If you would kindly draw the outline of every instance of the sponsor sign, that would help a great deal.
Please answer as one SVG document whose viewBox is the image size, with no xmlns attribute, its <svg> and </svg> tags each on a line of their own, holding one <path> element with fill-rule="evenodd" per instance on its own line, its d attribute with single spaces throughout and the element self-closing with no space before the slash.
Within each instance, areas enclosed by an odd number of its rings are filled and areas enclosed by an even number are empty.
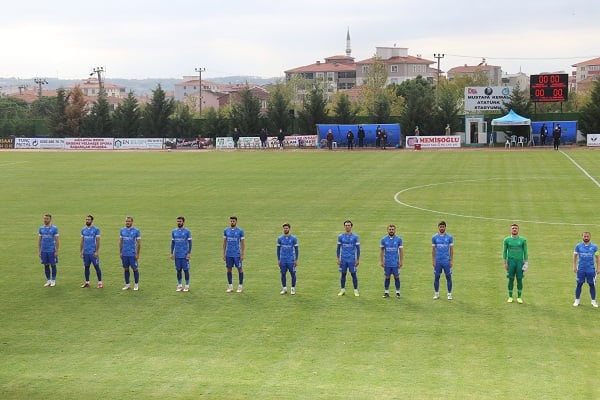
<svg viewBox="0 0 600 400">
<path fill-rule="evenodd" d="M 65 143 L 64 148 L 70 150 L 112 150 L 114 138 L 64 138 Z"/>
<path fill-rule="evenodd" d="M 461 135 L 453 135 L 451 136 L 406 136 L 406 148 L 413 149 L 415 148 L 415 145 L 420 145 L 421 148 L 459 148 L 461 145 Z"/>
<path fill-rule="evenodd" d="M 216 148 L 219 149 L 233 149 L 234 147 L 234 143 L 232 138 L 230 137 L 217 137 L 216 140 Z"/>
<path fill-rule="evenodd" d="M 1 137 L 0 138 L 0 148 L 5 149 L 11 149 L 14 147 L 13 142 L 13 138 Z"/>
<path fill-rule="evenodd" d="M 116 150 L 129 150 L 134 149 L 155 150 L 159 150 L 163 148 L 163 138 L 116 138 L 114 139 L 113 148 Z"/>
<path fill-rule="evenodd" d="M 475 112 L 495 110 L 501 110 L 504 102 L 510 102 L 511 92 L 512 94 L 512 87 L 504 86 L 498 86 L 494 87 L 465 87 L 464 98 L 464 111 Z"/>
<path fill-rule="evenodd" d="M 587 146 L 593 147 L 597 147 L 600 146 L 600 134 L 587 134 Z"/>
</svg>

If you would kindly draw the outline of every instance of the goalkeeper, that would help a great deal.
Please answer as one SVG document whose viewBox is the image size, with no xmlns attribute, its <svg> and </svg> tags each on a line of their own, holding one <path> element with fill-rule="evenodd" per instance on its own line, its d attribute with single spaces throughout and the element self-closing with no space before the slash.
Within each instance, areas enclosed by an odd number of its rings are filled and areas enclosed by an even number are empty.
<svg viewBox="0 0 600 400">
<path fill-rule="evenodd" d="M 515 276 L 517 281 L 517 303 L 523 304 L 522 295 L 524 271 L 526 271 L 528 267 L 528 257 L 527 242 L 525 238 L 519 236 L 519 226 L 516 224 L 511 224 L 511 235 L 504 239 L 502 256 L 504 261 L 504 267 L 507 272 L 508 284 L 508 298 L 507 302 L 512 303 L 513 301 L 513 293 Z"/>
</svg>

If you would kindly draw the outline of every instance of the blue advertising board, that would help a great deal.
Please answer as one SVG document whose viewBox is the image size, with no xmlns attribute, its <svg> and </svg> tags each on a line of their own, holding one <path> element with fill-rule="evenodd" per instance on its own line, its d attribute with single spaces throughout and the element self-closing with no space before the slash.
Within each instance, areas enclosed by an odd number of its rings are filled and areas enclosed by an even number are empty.
<svg viewBox="0 0 600 400">
<path fill-rule="evenodd" d="M 561 134 L 561 144 L 572 144 L 576 142 L 577 134 L 577 121 L 531 121 L 531 127 L 535 145 L 541 145 L 540 131 L 542 126 L 545 123 L 548 130 L 548 135 L 546 139 L 546 145 L 552 145 L 552 134 L 556 125 L 560 125 L 562 133 Z"/>
<path fill-rule="evenodd" d="M 319 142 L 326 140 L 328 130 L 331 129 L 334 136 L 334 142 L 341 147 L 347 145 L 347 134 L 350 129 L 354 135 L 354 146 L 358 146 L 358 130 L 359 126 L 362 126 L 365 132 L 364 146 L 371 147 L 375 147 L 376 143 L 376 133 L 377 127 L 385 129 L 387 136 L 387 147 L 401 147 L 401 132 L 399 124 L 355 124 L 351 125 L 329 124 L 318 124 L 317 126 Z"/>
</svg>

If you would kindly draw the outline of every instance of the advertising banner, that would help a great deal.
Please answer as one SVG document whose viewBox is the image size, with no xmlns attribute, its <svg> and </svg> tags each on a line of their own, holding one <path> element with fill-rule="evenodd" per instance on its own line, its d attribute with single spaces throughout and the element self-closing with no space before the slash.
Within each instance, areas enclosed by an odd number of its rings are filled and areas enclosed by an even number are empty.
<svg viewBox="0 0 600 400">
<path fill-rule="evenodd" d="M 14 148 L 13 139 L 14 138 L 1 137 L 0 140 L 0 149 L 10 149 Z"/>
<path fill-rule="evenodd" d="M 406 136 L 406 146 L 408 149 L 423 148 L 460 148 L 461 144 L 461 135 L 454 135 L 450 136 Z"/>
<path fill-rule="evenodd" d="M 587 146 L 594 147 L 600 146 L 600 134 L 588 134 L 587 137 Z"/>
<path fill-rule="evenodd" d="M 64 138 L 65 144 L 64 148 L 70 150 L 112 150 L 114 138 Z"/>
<path fill-rule="evenodd" d="M 217 137 L 216 140 L 216 148 L 219 149 L 233 149 L 234 147 L 234 143 L 232 138 L 230 137 Z"/>
<path fill-rule="evenodd" d="M 113 148 L 116 150 L 130 150 L 134 149 L 155 150 L 159 150 L 163 148 L 163 139 L 161 138 L 114 138 Z"/>
</svg>

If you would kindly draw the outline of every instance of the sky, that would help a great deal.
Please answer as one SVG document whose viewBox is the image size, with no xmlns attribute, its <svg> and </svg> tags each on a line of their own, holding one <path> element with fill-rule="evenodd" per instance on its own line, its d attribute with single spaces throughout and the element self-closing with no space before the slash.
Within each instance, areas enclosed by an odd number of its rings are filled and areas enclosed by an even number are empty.
<svg viewBox="0 0 600 400">
<path fill-rule="evenodd" d="M 205 68 L 202 78 L 242 75 L 267 78 L 284 76 L 285 70 L 312 64 L 327 57 L 345 54 L 347 29 L 350 33 L 352 55 L 357 62 L 372 57 L 377 47 L 394 46 L 408 48 L 408 54 L 435 61 L 434 54 L 445 54 L 439 64 L 443 72 L 457 66 L 478 64 L 484 59 L 490 65 L 501 66 L 504 73 L 572 72 L 572 64 L 600 57 L 600 3 L 596 0 L 506 0 L 502 2 L 475 0 L 430 0 L 426 2 L 410 0 L 305 0 L 298 2 L 251 0 L 208 1 L 202 0 L 120 0 L 86 1 L 64 0 L 41 1 L 22 0 L 6 2 L 0 7 L 0 77 L 84 79 L 97 67 L 103 67 L 106 79 L 179 78 L 198 75 L 195 68 Z"/>
</svg>

